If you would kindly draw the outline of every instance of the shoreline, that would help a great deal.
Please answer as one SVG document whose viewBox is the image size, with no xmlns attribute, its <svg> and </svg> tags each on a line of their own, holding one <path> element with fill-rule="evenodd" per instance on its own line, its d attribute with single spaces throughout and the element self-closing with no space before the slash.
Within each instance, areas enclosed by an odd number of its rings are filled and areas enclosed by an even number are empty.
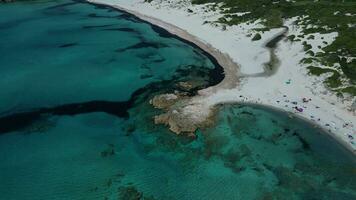
<svg viewBox="0 0 356 200">
<path fill-rule="evenodd" d="M 286 111 L 280 108 L 268 105 L 252 103 L 253 102 L 233 102 L 229 103 L 225 103 L 222 105 L 239 105 L 248 106 L 265 109 L 266 110 L 270 110 L 274 112 L 283 113 L 287 115 L 291 118 L 295 118 L 302 121 L 310 126 L 311 126 L 316 129 L 320 129 L 323 135 L 325 132 L 326 137 L 328 137 L 333 140 L 334 140 L 335 144 L 337 145 L 344 150 L 351 153 L 354 157 L 352 158 L 356 160 L 356 153 L 353 149 L 349 148 L 349 147 L 348 143 L 335 136 L 335 134 L 334 134 L 318 124 L 304 117 L 291 112 Z"/>
<path fill-rule="evenodd" d="M 284 107 L 280 105 L 280 101 L 272 103 L 275 98 L 265 99 L 263 95 L 251 94 L 255 92 L 254 90 L 246 92 L 249 88 L 244 86 L 249 79 L 254 78 L 259 82 L 259 77 L 241 77 L 246 74 L 241 72 L 240 67 L 236 62 L 229 54 L 220 52 L 220 48 L 216 48 L 208 42 L 202 38 L 198 37 L 191 33 L 172 23 L 166 22 L 160 19 L 141 13 L 137 10 L 133 10 L 129 9 L 110 1 L 106 2 L 105 0 L 89 0 L 88 2 L 90 3 L 113 7 L 114 8 L 129 13 L 150 24 L 164 29 L 170 33 L 190 42 L 191 42 L 208 53 L 215 58 L 219 65 L 223 67 L 225 76 L 224 80 L 218 84 L 214 86 L 198 91 L 198 95 L 190 100 L 191 102 L 186 110 L 194 107 L 199 114 L 194 113 L 192 118 L 196 118 L 209 116 L 210 111 L 215 106 L 219 104 L 250 104 L 270 108 L 279 111 L 285 112 L 305 121 L 313 126 L 316 126 L 321 129 L 334 139 L 342 146 L 356 156 L 356 146 L 349 142 L 345 133 L 337 133 L 341 125 L 335 125 L 335 130 L 331 130 L 330 125 L 320 120 L 320 118 L 316 121 L 304 115 L 306 113 L 296 112 L 292 106 L 292 108 L 286 105 Z M 348 130 L 352 133 L 353 125 L 351 121 L 351 126 Z M 339 118 L 335 114 L 335 118 L 328 121 L 333 121 Z M 255 87 L 261 87 L 254 84 L 251 85 Z M 264 79 L 268 79 L 268 77 L 263 77 Z M 321 112 L 321 116 L 325 113 Z M 332 115 L 327 113 L 326 114 L 330 116 Z M 342 118 L 339 119 L 343 122 Z"/>
<path fill-rule="evenodd" d="M 93 0 L 88 0 L 88 2 L 93 4 L 105 6 L 109 6 L 122 12 L 130 14 L 147 23 L 156 26 L 165 30 L 171 34 L 181 39 L 187 43 L 193 44 L 209 55 L 210 59 L 213 58 L 212 62 L 216 62 L 219 66 L 223 68 L 224 78 L 220 83 L 216 85 L 208 88 L 214 89 L 212 88 L 226 89 L 230 89 L 236 87 L 239 79 L 240 78 L 239 73 L 239 66 L 231 59 L 229 55 L 223 53 L 209 44 L 203 42 L 193 35 L 190 34 L 186 31 L 178 27 L 153 17 L 147 16 L 131 10 L 126 9 L 117 5 L 109 5 Z"/>
</svg>

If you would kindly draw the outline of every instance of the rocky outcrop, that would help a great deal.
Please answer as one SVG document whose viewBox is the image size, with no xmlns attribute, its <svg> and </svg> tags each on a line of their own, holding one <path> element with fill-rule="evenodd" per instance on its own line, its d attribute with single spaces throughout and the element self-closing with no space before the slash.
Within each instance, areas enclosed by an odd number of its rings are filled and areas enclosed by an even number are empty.
<svg viewBox="0 0 356 200">
<path fill-rule="evenodd" d="M 188 82 L 179 82 L 177 85 L 178 87 L 182 89 L 187 91 L 191 90 L 195 87 L 192 83 Z"/>
<path fill-rule="evenodd" d="M 214 123 L 215 120 L 214 115 L 216 109 L 206 108 L 202 105 L 204 104 L 194 103 L 191 98 L 186 96 L 182 94 L 163 94 L 154 97 L 150 102 L 154 107 L 165 110 L 166 112 L 162 114 L 155 116 L 154 119 L 155 124 L 163 124 L 170 127 L 169 128 L 171 131 L 179 135 L 185 135 L 191 137 L 195 137 L 195 133 L 198 128 L 202 128 L 210 126 Z"/>
<path fill-rule="evenodd" d="M 163 94 L 155 96 L 151 101 L 150 99 L 150 104 L 152 104 L 155 108 L 162 109 L 166 109 L 173 105 L 178 101 L 179 97 L 177 94 Z"/>
</svg>

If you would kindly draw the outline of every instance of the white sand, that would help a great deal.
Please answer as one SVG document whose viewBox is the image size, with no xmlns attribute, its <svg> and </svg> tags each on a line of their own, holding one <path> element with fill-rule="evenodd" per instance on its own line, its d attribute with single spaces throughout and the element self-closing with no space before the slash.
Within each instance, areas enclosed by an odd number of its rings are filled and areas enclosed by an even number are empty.
<svg viewBox="0 0 356 200">
<path fill-rule="evenodd" d="M 254 33 L 251 29 L 261 27 L 258 23 L 228 27 L 224 31 L 221 26 L 216 26 L 208 23 L 204 25 L 204 21 L 213 21 L 221 16 L 215 11 L 203 11 L 208 7 L 203 5 L 193 6 L 186 0 L 171 0 L 169 4 L 165 1 L 155 0 L 150 3 L 145 3 L 141 0 L 89 0 L 90 2 L 104 4 L 123 9 L 181 36 L 177 31 L 177 27 L 182 31 L 190 34 L 189 40 L 205 44 L 205 46 L 200 46 L 216 57 L 216 50 L 214 55 L 214 49 L 228 55 L 226 61 L 233 60 L 237 65 L 223 66 L 229 78 L 226 82 L 237 81 L 234 77 L 240 77 L 240 82 L 232 87 L 218 87 L 210 88 L 200 91 L 200 95 L 194 98 L 190 105 L 186 107 L 186 113 L 191 113 L 192 118 L 205 117 L 211 107 L 219 103 L 232 102 L 239 102 L 256 103 L 274 107 L 289 112 L 294 113 L 298 116 L 306 119 L 326 130 L 352 152 L 356 154 L 356 113 L 348 110 L 354 98 L 339 99 L 325 88 L 322 83 L 323 77 L 313 77 L 307 75 L 306 67 L 298 62 L 306 56 L 301 42 L 292 42 L 284 40 L 279 43 L 276 53 L 280 61 L 280 66 L 274 75 L 258 77 L 253 76 L 264 71 L 263 64 L 269 60 L 269 51 L 263 45 L 282 29 L 277 29 L 262 33 L 262 40 L 251 42 L 250 32 L 253 38 Z M 322 42 L 321 37 L 331 43 L 338 33 L 314 34 L 316 39 L 307 41 L 311 44 L 314 52 L 320 51 L 317 46 L 326 46 Z M 300 29 L 291 23 L 295 20 L 291 19 L 285 23 L 289 28 L 289 34 L 299 35 Z M 303 103 L 302 97 L 311 98 L 311 102 Z M 295 106 L 303 108 L 303 112 L 296 111 Z M 189 13 L 188 8 L 195 12 Z M 297 101 L 297 106 L 291 103 Z M 239 69 L 230 69 L 234 66 Z M 210 46 L 215 47 L 207 50 Z"/>
</svg>

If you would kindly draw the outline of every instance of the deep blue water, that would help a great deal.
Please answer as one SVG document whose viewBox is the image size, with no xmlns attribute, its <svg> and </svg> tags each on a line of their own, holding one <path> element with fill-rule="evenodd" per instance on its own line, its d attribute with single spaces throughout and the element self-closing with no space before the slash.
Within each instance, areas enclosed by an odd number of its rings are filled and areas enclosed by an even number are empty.
<svg viewBox="0 0 356 200">
<path fill-rule="evenodd" d="M 166 127 L 153 125 L 152 117 L 161 111 L 153 109 L 147 102 L 153 95 L 182 89 L 176 86 L 179 81 L 192 81 L 198 86 L 189 92 L 193 95 L 196 90 L 218 83 L 223 77 L 220 67 L 207 55 L 199 49 L 127 14 L 108 8 L 67 0 L 53 1 L 29 1 L 0 5 L 0 199 L 8 200 L 49 199 L 244 199 L 356 199 L 356 163 L 354 157 L 320 130 L 296 118 L 290 118 L 285 114 L 262 107 L 237 105 L 221 106 L 215 126 L 205 130 L 198 130 L 196 140 L 175 136 Z"/>
</svg>

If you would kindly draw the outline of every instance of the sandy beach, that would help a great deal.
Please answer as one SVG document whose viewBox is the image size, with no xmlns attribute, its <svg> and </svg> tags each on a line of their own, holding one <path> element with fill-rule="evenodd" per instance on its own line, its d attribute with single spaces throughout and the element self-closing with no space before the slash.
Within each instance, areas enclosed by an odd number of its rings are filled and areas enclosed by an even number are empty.
<svg viewBox="0 0 356 200">
<path fill-rule="evenodd" d="M 278 69 L 272 74 L 264 74 L 265 65 L 270 59 L 270 51 L 264 44 L 283 30 L 279 28 L 264 32 L 261 40 L 251 41 L 251 28 L 261 28 L 258 23 L 242 24 L 237 26 L 225 27 L 204 22 L 216 20 L 221 15 L 216 11 L 208 10 L 203 6 L 192 5 L 187 1 L 174 1 L 170 3 L 157 1 L 146 3 L 142 0 L 88 0 L 92 3 L 108 5 L 132 14 L 143 20 L 165 29 L 169 32 L 193 43 L 212 55 L 224 69 L 225 79 L 218 85 L 199 91 L 199 95 L 195 96 L 182 110 L 183 116 L 199 121 L 207 118 L 215 105 L 225 103 L 250 103 L 268 106 L 285 111 L 302 118 L 322 128 L 356 155 L 356 113 L 350 108 L 355 98 L 339 98 L 322 85 L 322 77 L 312 77 L 307 74 L 306 67 L 299 62 L 305 55 L 303 48 L 302 41 L 293 43 L 287 40 L 280 41 L 274 52 L 278 59 Z M 320 38 L 332 41 L 338 33 L 314 34 L 315 39 L 311 45 L 314 52 L 321 51 L 316 46 L 325 46 Z M 293 19 L 284 22 L 289 29 L 289 34 L 297 34 L 301 31 L 293 24 Z"/>
</svg>

